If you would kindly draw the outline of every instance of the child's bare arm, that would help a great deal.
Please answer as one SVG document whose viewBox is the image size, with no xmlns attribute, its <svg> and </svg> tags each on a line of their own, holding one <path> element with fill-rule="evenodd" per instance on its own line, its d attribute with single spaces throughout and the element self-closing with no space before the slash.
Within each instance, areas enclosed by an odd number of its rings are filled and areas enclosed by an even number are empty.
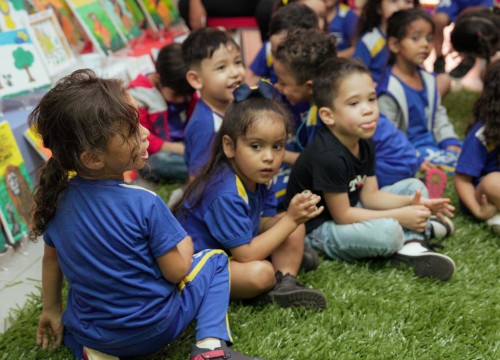
<svg viewBox="0 0 500 360">
<path fill-rule="evenodd" d="M 476 198 L 476 190 L 472 183 L 472 177 L 457 173 L 455 175 L 454 182 L 455 188 L 460 199 L 464 204 L 472 213 L 475 217 L 481 220 L 486 220 L 494 216 L 497 211 L 496 206 L 488 202 L 487 198 L 485 194 L 482 195 L 480 201 Z"/>
<path fill-rule="evenodd" d="M 285 153 L 284 157 L 283 162 L 289 165 L 293 165 L 297 159 L 299 157 L 300 153 L 286 150 Z"/>
<path fill-rule="evenodd" d="M 262 231 L 258 236 L 254 237 L 250 243 L 232 248 L 231 252 L 235 259 L 240 262 L 246 262 L 265 259 L 278 247 L 279 247 L 298 226 L 306 221 L 315 217 L 323 211 L 323 207 L 316 207 L 317 203 L 320 201 L 320 197 L 309 192 L 304 192 L 295 195 L 291 201 L 287 211 L 273 218 L 265 218 L 261 220 L 260 229 Z"/>
<path fill-rule="evenodd" d="M 388 193 L 379 190 L 378 182 L 375 176 L 371 176 L 366 179 L 360 194 L 360 198 L 363 208 L 375 210 L 386 210 L 395 209 L 410 205 L 413 197 L 411 196 L 406 196 Z"/>
<path fill-rule="evenodd" d="M 173 248 L 170 251 L 156 259 L 157 263 L 164 278 L 173 283 L 179 283 L 188 273 L 192 263 L 192 258 L 194 250 L 193 243 L 191 237 L 187 236 Z"/>
<path fill-rule="evenodd" d="M 391 209 L 381 210 L 374 210 L 363 208 L 351 207 L 347 193 L 324 193 L 325 201 L 334 221 L 339 224 L 349 224 L 383 218 L 394 218 L 403 226 L 409 229 L 421 232 L 424 230 L 428 219 L 431 214 L 430 210 L 422 205 L 409 205 Z"/>
<path fill-rule="evenodd" d="M 62 342 L 63 333 L 62 316 L 62 287 L 63 275 L 58 261 L 56 249 L 45 244 L 42 265 L 42 281 L 43 307 L 37 331 L 36 340 L 37 345 L 45 349 L 58 348 Z"/>
</svg>

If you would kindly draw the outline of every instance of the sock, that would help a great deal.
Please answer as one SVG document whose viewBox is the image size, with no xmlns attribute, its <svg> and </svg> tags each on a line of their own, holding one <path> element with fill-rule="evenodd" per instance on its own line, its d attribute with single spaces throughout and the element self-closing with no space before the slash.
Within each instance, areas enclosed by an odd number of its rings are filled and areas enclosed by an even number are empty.
<svg viewBox="0 0 500 360">
<path fill-rule="evenodd" d="M 196 346 L 201 349 L 208 349 L 213 350 L 216 348 L 222 347 L 221 346 L 221 341 L 217 339 L 208 339 L 200 342 L 196 343 Z"/>
</svg>

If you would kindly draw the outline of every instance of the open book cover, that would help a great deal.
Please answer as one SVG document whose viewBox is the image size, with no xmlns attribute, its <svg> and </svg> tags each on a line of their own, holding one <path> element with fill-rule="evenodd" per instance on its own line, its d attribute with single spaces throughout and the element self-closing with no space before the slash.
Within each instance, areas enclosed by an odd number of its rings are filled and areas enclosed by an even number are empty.
<svg viewBox="0 0 500 360">
<path fill-rule="evenodd" d="M 45 147 L 44 147 L 42 138 L 41 137 L 34 129 L 28 128 L 27 128 L 24 133 L 24 137 L 37 153 L 41 156 L 43 160 L 47 161 L 52 155 L 52 154 L 51 150 Z"/>
<path fill-rule="evenodd" d="M 31 212 L 33 205 L 32 191 L 33 187 L 31 179 L 25 165 L 23 158 L 11 129 L 7 121 L 0 122 L 0 142 L 2 145 L 0 148 L 0 218 L 9 244 L 15 245 L 21 241 L 28 233 L 31 223 Z"/>
</svg>

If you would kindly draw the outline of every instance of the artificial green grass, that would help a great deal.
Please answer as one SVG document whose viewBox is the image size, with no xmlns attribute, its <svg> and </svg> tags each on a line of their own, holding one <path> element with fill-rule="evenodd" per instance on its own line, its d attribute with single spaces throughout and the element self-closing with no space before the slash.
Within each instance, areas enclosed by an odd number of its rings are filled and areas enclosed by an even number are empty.
<svg viewBox="0 0 500 360">
<path fill-rule="evenodd" d="M 324 292 L 328 302 L 327 310 L 319 313 L 302 309 L 282 309 L 275 306 L 252 307 L 236 302 L 231 304 L 229 314 L 236 350 L 271 360 L 348 359 L 498 359 L 500 340 L 500 297 L 498 269 L 499 261 L 499 238 L 487 226 L 457 212 L 454 222 L 456 227 L 455 234 L 442 242 L 446 247 L 444 252 L 455 260 L 457 271 L 448 282 L 414 278 L 410 269 L 392 269 L 387 262 L 368 261 L 351 264 L 322 259 L 319 269 L 313 272 L 300 274 L 299 280 Z M 64 349 L 48 352 L 37 349 L 34 340 L 41 303 L 40 294 L 33 294 L 24 308 L 14 311 L 17 320 L 7 332 L 0 336 L 0 359 L 70 359 L 71 355 Z M 477 94 L 461 91 L 449 95 L 444 102 L 457 129 L 461 135 L 469 118 L 471 104 Z M 158 353 L 144 359 L 188 359 L 190 344 L 194 339 L 192 325 L 180 338 Z M 161 186 L 157 192 L 166 199 L 176 185 Z M 450 178 L 446 193 L 456 206 L 457 198 Z"/>
</svg>

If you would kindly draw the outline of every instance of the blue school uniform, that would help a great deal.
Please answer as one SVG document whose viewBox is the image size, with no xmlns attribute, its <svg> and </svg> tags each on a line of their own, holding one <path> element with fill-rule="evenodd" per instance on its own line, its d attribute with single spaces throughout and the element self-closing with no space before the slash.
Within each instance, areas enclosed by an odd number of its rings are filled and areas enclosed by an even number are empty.
<svg viewBox="0 0 500 360">
<path fill-rule="evenodd" d="M 453 126 L 449 121 L 446 110 L 441 104 L 435 76 L 419 67 L 419 72 L 423 85 L 423 90 L 411 88 L 393 74 L 391 66 L 386 71 L 384 77 L 377 87 L 377 91 L 380 111 L 399 129 L 405 133 L 412 144 L 419 152 L 419 156 L 442 168 L 449 173 L 453 173 L 458 157 L 458 153 L 445 149 L 451 145 L 461 146 L 461 142 L 455 132 Z"/>
<path fill-rule="evenodd" d="M 222 115 L 215 112 L 201 99 L 199 99 L 188 123 L 185 130 L 185 149 L 184 158 L 187 165 L 190 176 L 196 176 L 201 169 L 208 161 L 211 151 L 212 143 L 216 133 L 218 132 L 222 123 Z"/>
<path fill-rule="evenodd" d="M 364 33 L 355 45 L 355 50 L 352 57 L 355 58 L 359 58 L 367 67 L 370 71 L 375 82 L 379 82 L 384 71 L 390 54 L 386 44 L 386 37 L 377 26 L 370 31 L 365 33 Z"/>
<path fill-rule="evenodd" d="M 474 6 L 493 7 L 495 2 L 492 0 L 441 0 L 438 4 L 436 8 L 436 13 L 442 12 L 447 14 L 452 22 L 456 20 L 457 16 L 464 10 L 470 7 Z"/>
<path fill-rule="evenodd" d="M 186 237 L 186 233 L 159 196 L 140 187 L 126 184 L 119 180 L 88 180 L 76 177 L 69 181 L 67 189 L 62 196 L 55 214 L 48 224 L 43 237 L 46 244 L 57 250 L 59 264 L 70 286 L 66 308 L 62 318 L 65 329 L 65 343 L 81 358 L 82 345 L 117 356 L 133 355 L 137 356 L 154 352 L 172 341 L 196 316 L 201 317 L 206 325 L 196 330 L 198 339 L 209 336 L 220 336 L 231 341 L 225 318 L 229 291 L 229 278 L 226 254 L 212 252 L 195 256 L 193 260 L 194 265 L 198 262 L 197 257 L 205 258 L 203 264 L 191 269 L 189 278 L 179 285 L 165 280 L 155 260 L 167 253 Z M 206 293 L 214 290 L 208 286 L 215 271 L 219 271 L 224 279 L 213 298 L 213 308 L 206 306 L 207 312 L 200 311 L 200 303 L 206 300 Z"/>
<path fill-rule="evenodd" d="M 500 165 L 498 161 L 498 149 L 487 145 L 483 134 L 485 127 L 483 122 L 477 122 L 468 133 L 463 144 L 461 153 L 457 163 L 456 172 L 465 175 L 472 177 L 472 182 L 474 186 L 478 185 L 482 177 L 492 172 L 496 172 L 500 171 Z"/>
<path fill-rule="evenodd" d="M 381 188 L 412 177 L 415 175 L 424 159 L 418 157 L 418 153 L 416 149 L 408 140 L 405 134 L 399 130 L 381 113 L 379 120 L 373 139 L 375 144 L 376 160 L 375 171 L 379 187 Z"/>
<path fill-rule="evenodd" d="M 269 41 L 265 41 L 260 50 L 257 54 L 250 67 L 253 73 L 261 77 L 269 79 L 270 82 L 274 84 L 277 83 L 278 79 L 273 66 L 273 57 L 271 51 L 271 44 Z"/>
<path fill-rule="evenodd" d="M 225 250 L 229 252 L 232 248 L 250 243 L 257 234 L 261 218 L 266 217 L 272 217 L 276 215 L 276 200 L 274 192 L 267 185 L 257 184 L 256 191 L 250 191 L 229 166 L 225 164 L 207 184 L 200 204 L 193 207 L 193 200 L 188 198 L 176 215 L 180 223 L 193 239 L 195 251 L 199 251 L 209 248 L 216 248 Z"/>
<path fill-rule="evenodd" d="M 342 3 L 338 3 L 336 7 L 336 16 L 332 20 L 328 26 L 328 32 L 334 34 L 337 39 L 337 50 L 343 50 L 349 48 L 351 45 L 351 41 L 355 35 L 355 31 L 358 19 L 358 17 L 354 11 L 347 5 Z"/>
</svg>

